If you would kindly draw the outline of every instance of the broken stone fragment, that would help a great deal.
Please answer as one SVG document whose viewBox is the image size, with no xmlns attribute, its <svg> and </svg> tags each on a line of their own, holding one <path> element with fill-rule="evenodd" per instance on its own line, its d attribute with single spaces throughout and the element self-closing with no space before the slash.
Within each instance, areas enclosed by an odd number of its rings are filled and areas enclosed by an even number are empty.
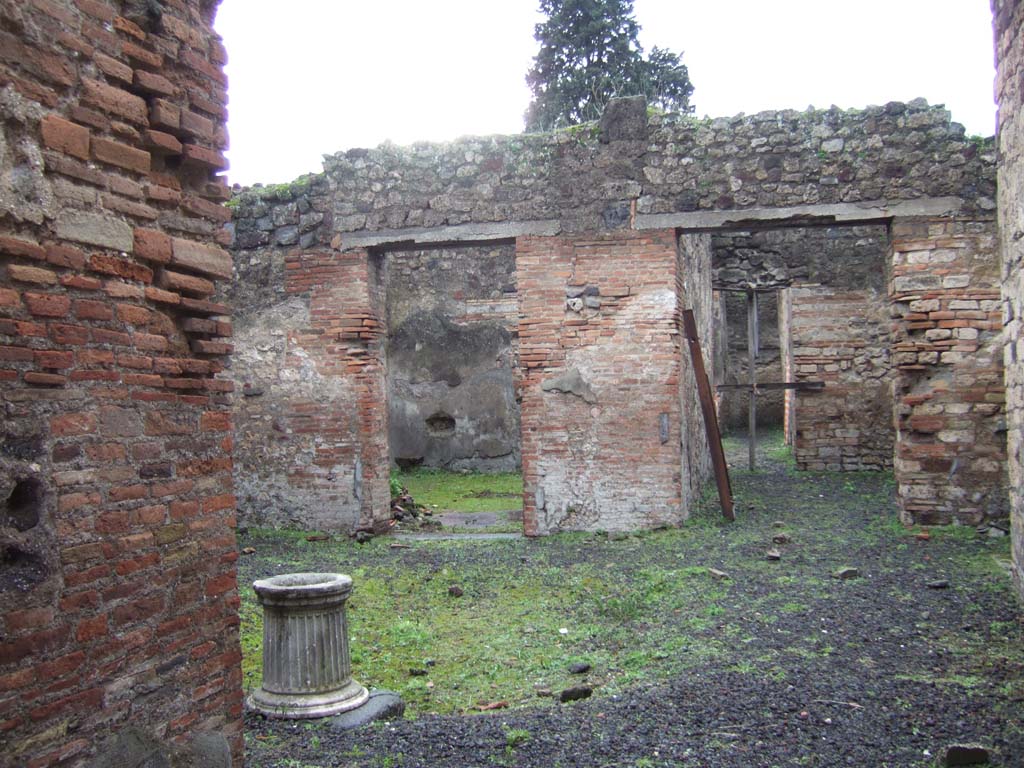
<svg viewBox="0 0 1024 768">
<path fill-rule="evenodd" d="M 591 670 L 591 665 L 586 662 L 579 662 L 572 664 L 569 668 L 569 672 L 572 674 L 585 674 Z"/>
<path fill-rule="evenodd" d="M 954 766 L 983 765 L 989 763 L 989 751 L 983 746 L 972 744 L 955 744 L 947 747 L 945 757 L 944 765 L 949 767 Z"/>
<path fill-rule="evenodd" d="M 708 573 L 714 578 L 722 580 L 727 580 L 731 578 L 727 572 L 714 568 L 709 568 Z"/>
<path fill-rule="evenodd" d="M 776 549 L 768 549 L 765 555 L 766 559 L 770 561 L 777 561 L 781 559 L 781 553 Z"/>
<path fill-rule="evenodd" d="M 589 686 L 575 686 L 565 689 L 560 692 L 558 697 L 560 702 L 564 703 L 588 698 L 592 695 L 593 689 Z"/>
<path fill-rule="evenodd" d="M 395 720 L 403 717 L 405 705 L 400 696 L 396 693 L 384 690 L 380 690 L 370 693 L 368 700 L 362 705 L 352 710 L 330 718 L 328 727 L 334 732 L 345 731 L 364 726 L 379 720 Z"/>
<path fill-rule="evenodd" d="M 832 574 L 833 579 L 846 580 L 857 578 L 861 575 L 858 569 L 853 567 L 841 567 Z"/>
<path fill-rule="evenodd" d="M 596 395 L 577 369 L 570 369 L 566 373 L 551 379 L 546 380 L 541 383 L 541 391 L 569 394 L 579 397 L 589 404 L 597 403 Z"/>
<path fill-rule="evenodd" d="M 945 589 L 949 587 L 949 581 L 944 579 L 939 579 L 928 582 L 927 586 L 932 589 Z"/>
</svg>

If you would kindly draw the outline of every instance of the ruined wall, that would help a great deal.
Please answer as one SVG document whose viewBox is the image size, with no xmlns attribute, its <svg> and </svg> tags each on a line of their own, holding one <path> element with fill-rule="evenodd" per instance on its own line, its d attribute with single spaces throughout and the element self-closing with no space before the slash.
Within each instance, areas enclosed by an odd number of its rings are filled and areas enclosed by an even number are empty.
<svg viewBox="0 0 1024 768">
<path fill-rule="evenodd" d="M 693 309 L 706 374 L 713 394 L 721 373 L 714 363 L 719 357 L 715 323 L 721 319 L 711 284 L 712 247 L 710 234 L 685 234 L 678 237 L 676 270 L 675 274 L 678 310 L 677 325 L 680 363 L 679 390 L 681 427 L 680 436 L 682 458 L 681 469 L 681 514 L 685 517 L 699 498 L 704 484 L 712 474 L 711 459 L 691 355 L 685 338 L 681 310 Z"/>
<path fill-rule="evenodd" d="M 0 396 L 4 414 L 0 443 L 0 764 L 22 766 L 81 765 L 110 743 L 190 742 L 215 765 L 241 758 L 241 684 L 236 587 L 230 383 L 221 373 L 231 331 L 216 283 L 231 276 L 231 256 L 221 248 L 227 190 L 215 173 L 224 167 L 224 50 L 211 28 L 212 3 L 189 0 L 144 4 L 106 0 L 0 2 Z"/>
<path fill-rule="evenodd" d="M 236 279 L 232 283 L 232 304 L 238 308 L 235 320 L 236 353 L 232 356 L 230 373 L 240 394 L 235 403 L 236 445 L 235 479 L 239 514 L 244 523 L 274 526 L 283 525 L 330 530 L 351 530 L 362 522 L 372 522 L 368 501 L 374 492 L 364 487 L 363 450 L 375 437 L 361 431 L 365 415 L 358 407 L 367 387 L 384 387 L 371 376 L 383 373 L 383 301 L 371 289 L 378 282 L 365 252 L 343 257 L 329 249 L 324 222 L 330 218 L 327 181 L 321 176 L 312 176 L 290 184 L 248 190 L 232 198 Z M 363 319 L 374 323 L 372 339 L 341 335 L 343 316 L 349 328 L 362 327 Z M 361 351 L 375 361 L 368 371 L 362 363 Z"/>
<path fill-rule="evenodd" d="M 892 226 L 893 269 L 890 287 L 894 325 L 893 361 L 899 373 L 896 384 L 897 442 L 896 473 L 903 518 L 925 524 L 958 521 L 970 524 L 989 517 L 1007 516 L 1006 446 L 1002 357 L 1003 344 L 995 220 L 989 219 L 897 219 Z"/>
<path fill-rule="evenodd" d="M 569 530 L 633 530 L 680 523 L 687 512 L 681 505 L 680 447 L 681 443 L 679 308 L 675 285 L 664 278 L 675 278 L 678 258 L 676 234 L 672 232 L 618 233 L 584 238 L 520 238 L 517 245 L 517 271 L 520 290 L 521 396 L 525 531 L 530 535 Z"/>
<path fill-rule="evenodd" d="M 999 225 L 1001 241 L 1003 314 L 1006 342 L 1004 353 L 1006 367 L 1007 427 L 1013 544 L 1013 561 L 1018 588 L 1024 597 L 1024 343 L 1021 338 L 1024 327 L 1024 236 L 1024 157 L 1024 92 L 1021 87 L 1024 76 L 1024 4 L 1018 0 L 993 0 L 997 64 L 996 92 L 999 103 Z"/>
<path fill-rule="evenodd" d="M 241 391 L 235 405 L 236 427 L 239 445 L 236 478 L 239 511 L 245 521 L 257 524 L 351 531 L 358 526 L 373 526 L 376 510 L 387 509 L 387 428 L 385 398 L 383 284 L 380 261 L 363 252 L 340 254 L 330 250 L 291 251 L 282 259 L 284 296 L 270 301 L 265 308 L 245 312 L 236 339 L 241 351 L 232 360 L 232 373 Z M 266 255 L 276 261 L 279 252 L 272 249 Z"/>
<path fill-rule="evenodd" d="M 303 236 L 301 221 L 281 235 L 285 221 L 239 213 L 235 239 L 242 257 L 263 246 L 296 258 L 366 252 L 385 254 L 384 262 L 399 252 L 516 241 L 520 319 L 536 313 L 549 320 L 547 343 L 553 351 L 577 348 L 576 325 L 563 322 L 561 302 L 570 298 L 558 267 L 572 243 L 624 239 L 669 231 L 693 234 L 801 224 L 857 226 L 917 216 L 989 218 L 994 207 L 994 155 L 990 145 L 967 140 L 945 111 L 920 101 L 859 110 L 787 111 L 716 120 L 648 114 L 641 101 L 615 100 L 599 123 L 546 134 L 461 139 L 452 143 L 351 150 L 325 158 L 325 172 L 302 183 L 323 191 L 310 208 L 324 217 Z M 563 501 L 533 504 L 549 511 L 537 530 L 590 525 L 593 509 L 606 508 L 613 525 L 640 519 L 652 522 L 675 515 L 666 506 L 650 516 L 633 516 L 634 503 L 596 483 L 593 498 L 579 504 L 580 490 L 559 481 L 550 486 Z M 579 433 L 586 451 L 607 450 L 621 459 L 623 447 L 594 438 L 611 416 L 600 410 Z M 529 474 L 529 462 L 555 461 L 564 443 L 535 441 L 531 460 L 524 439 L 523 459 L 529 483 L 542 481 L 540 473 Z M 951 483 L 953 495 L 974 493 L 966 488 L 981 477 L 930 473 L 928 483 Z M 544 426 L 566 440 L 567 425 L 582 419 L 570 407 Z M 678 265 L 661 274 L 661 285 L 679 301 L 685 290 L 675 281 Z M 549 290 L 559 296 L 556 308 L 540 307 L 524 291 Z M 612 251 L 627 254 L 615 265 L 647 275 L 647 256 L 638 262 L 614 244 Z M 533 260 L 542 243 L 550 244 L 549 275 Z M 281 444 L 280 461 L 303 464 L 305 455 Z M 970 257 L 989 264 L 996 254 L 981 246 Z M 632 415 L 628 402 L 616 407 L 620 424 Z M 530 267 L 532 282 L 523 283 L 522 263 Z M 387 512 L 362 508 L 359 515 L 375 517 Z M 350 435 L 349 445 L 364 444 L 365 435 Z M 519 376 L 532 379 L 522 357 Z M 900 311 L 897 324 L 913 323 Z M 611 272 L 600 279 L 620 283 Z M 380 307 L 368 319 L 379 323 Z M 529 418 L 546 412 L 542 405 Z M 610 338 L 620 332 L 608 326 Z"/>
<path fill-rule="evenodd" d="M 854 290 L 817 285 L 800 285 L 788 289 L 788 342 L 791 353 L 791 371 L 795 381 L 822 381 L 825 385 L 822 391 L 796 391 L 790 396 L 794 431 L 793 451 L 798 469 L 844 471 L 877 470 L 893 467 L 894 445 L 891 346 L 888 305 L 871 289 Z"/>
<path fill-rule="evenodd" d="M 629 226 L 634 209 L 639 223 L 644 214 L 765 208 L 824 203 L 961 197 L 970 209 L 994 210 L 995 185 L 992 160 L 964 137 L 963 127 L 949 121 L 949 112 L 919 101 L 858 110 L 783 111 L 712 120 L 673 115 L 650 115 L 649 125 L 609 126 L 585 125 L 549 134 L 465 138 L 449 144 L 384 145 L 378 148 L 351 150 L 325 158 L 325 172 L 335 185 L 334 228 L 338 234 L 403 230 L 406 237 L 418 230 L 456 225 L 553 220 L 560 230 L 576 232 Z"/>
<path fill-rule="evenodd" d="M 861 225 L 844 227 L 796 228 L 718 233 L 713 238 L 714 285 L 724 287 L 782 287 L 794 284 L 820 284 L 843 290 L 864 291 L 880 308 L 889 306 L 885 291 L 885 275 L 888 268 L 888 231 L 885 225 Z M 777 293 L 760 293 L 759 298 L 760 354 L 757 360 L 757 379 L 761 382 L 786 380 L 779 335 L 779 309 Z M 724 384 L 749 382 L 747 348 L 746 298 L 743 294 L 725 293 L 729 339 Z M 720 420 L 724 428 L 747 430 L 747 392 L 726 390 L 721 393 Z M 785 391 L 777 390 L 759 393 L 757 403 L 758 424 L 765 426 L 783 424 Z"/>
<path fill-rule="evenodd" d="M 484 471 L 516 471 L 520 464 L 520 428 L 513 373 L 518 363 L 518 313 L 515 271 L 515 246 L 499 245 L 389 252 L 385 255 L 389 437 L 392 459 L 401 466 L 427 466 Z"/>
</svg>

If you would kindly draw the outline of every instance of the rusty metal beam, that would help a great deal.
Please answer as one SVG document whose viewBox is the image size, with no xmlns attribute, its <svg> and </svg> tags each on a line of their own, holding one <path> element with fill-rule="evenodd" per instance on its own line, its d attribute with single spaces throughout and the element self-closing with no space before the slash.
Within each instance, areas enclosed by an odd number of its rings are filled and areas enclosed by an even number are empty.
<svg viewBox="0 0 1024 768">
<path fill-rule="evenodd" d="M 726 384 L 717 385 L 716 389 L 720 390 L 748 390 L 753 386 L 756 392 L 772 390 L 784 390 L 788 389 L 800 391 L 816 391 L 824 389 L 825 382 L 817 380 L 809 380 L 798 382 L 759 382 L 753 385 L 748 383 Z"/>
<path fill-rule="evenodd" d="M 735 519 L 733 496 L 715 410 L 712 391 L 705 368 L 693 311 L 686 308 L 682 314 L 684 335 L 688 343 L 713 466 L 722 512 L 725 518 L 731 521 Z"/>
</svg>

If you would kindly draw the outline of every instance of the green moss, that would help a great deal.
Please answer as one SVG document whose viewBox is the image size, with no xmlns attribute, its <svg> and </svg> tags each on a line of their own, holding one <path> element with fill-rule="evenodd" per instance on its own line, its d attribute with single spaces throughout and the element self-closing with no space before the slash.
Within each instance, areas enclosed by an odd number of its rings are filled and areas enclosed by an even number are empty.
<svg viewBox="0 0 1024 768">
<path fill-rule="evenodd" d="M 276 184 L 260 185 L 249 187 L 232 197 L 228 205 L 233 208 L 249 205 L 259 202 L 287 202 L 295 199 L 309 192 L 317 179 L 322 175 L 310 173 L 301 176 L 290 182 Z"/>
</svg>

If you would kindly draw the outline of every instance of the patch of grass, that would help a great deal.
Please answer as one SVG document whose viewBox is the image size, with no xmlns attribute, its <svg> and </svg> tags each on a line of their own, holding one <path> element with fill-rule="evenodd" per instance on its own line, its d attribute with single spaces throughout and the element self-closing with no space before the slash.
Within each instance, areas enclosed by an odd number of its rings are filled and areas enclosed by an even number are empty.
<svg viewBox="0 0 1024 768">
<path fill-rule="evenodd" d="M 258 552 L 242 558 L 243 582 L 272 573 L 330 570 L 350 573 L 356 582 L 349 613 L 353 676 L 365 686 L 395 690 L 408 702 L 407 714 L 475 712 L 488 703 L 507 702 L 511 708 L 550 705 L 537 689 L 559 690 L 582 681 L 568 669 L 581 660 L 592 665 L 584 680 L 604 697 L 689 672 L 729 671 L 797 684 L 807 669 L 851 669 L 866 680 L 882 672 L 963 688 L 963 695 L 1000 697 L 995 706 L 1014 712 L 1024 677 L 1022 626 L 991 606 L 1012 604 L 1012 587 L 1005 571 L 1009 540 L 980 538 L 969 527 L 931 528 L 928 541 L 920 541 L 895 518 L 890 476 L 872 473 L 802 473 L 795 489 L 782 494 L 779 473 L 764 471 L 736 479 L 735 490 L 749 505 L 733 524 L 723 521 L 712 488 L 680 528 L 627 536 L 572 532 L 537 540 L 416 542 L 393 549 L 385 536 L 359 546 L 342 536 L 309 543 L 306 532 L 249 529 L 241 541 Z M 494 485 L 501 476 L 420 472 L 403 473 L 416 499 L 446 509 L 484 501 L 507 509 L 519 500 L 498 494 L 521 492 L 520 478 L 506 475 L 508 485 Z M 259 685 L 261 632 L 259 611 L 252 590 L 242 587 L 242 639 L 246 688 Z M 901 622 L 871 633 L 872 649 L 905 642 L 915 651 L 895 669 L 884 653 L 864 649 L 859 631 L 861 610 L 885 605 Z M 514 732 L 491 760 L 509 766 L 533 745 Z M 778 533 L 787 533 L 782 563 L 767 563 L 763 553 Z M 840 583 L 831 574 L 845 563 L 861 568 L 863 579 Z M 948 591 L 928 590 L 925 582 L 942 577 L 950 580 Z M 708 568 L 724 570 L 730 578 L 713 579 Z M 455 583 L 464 591 L 461 598 L 448 593 Z"/>
<path fill-rule="evenodd" d="M 520 508 L 522 501 L 522 476 L 517 473 L 505 473 L 487 474 L 473 472 L 456 473 L 433 469 L 418 468 L 410 471 L 397 472 L 395 476 L 399 484 L 405 487 L 416 502 L 430 509 L 439 511 L 492 512 Z"/>
<path fill-rule="evenodd" d="M 398 569 L 375 560 L 373 552 L 387 553 L 387 541 L 376 540 L 361 546 L 343 539 L 304 546 L 305 539 L 294 539 L 291 562 L 275 561 L 278 572 L 324 569 L 324 560 L 340 564 L 359 559 L 362 564 L 348 570 L 356 585 L 348 606 L 353 676 L 366 686 L 397 691 L 407 702 L 409 714 L 470 712 L 499 699 L 517 707 L 536 702 L 538 686 L 556 691 L 579 682 L 568 670 L 575 661 L 586 660 L 593 666 L 589 681 L 610 694 L 641 681 L 656 680 L 729 652 L 705 617 L 724 614 L 720 603 L 730 587 L 712 579 L 703 566 L 644 566 L 628 572 L 611 562 L 601 568 L 583 558 L 577 563 L 546 566 L 544 541 L 535 543 L 532 565 L 496 570 L 463 557 L 472 547 L 511 547 L 511 542 L 436 541 L 428 545 L 438 558 L 429 562 L 408 562 Z M 261 666 L 261 617 L 252 590 L 242 589 L 242 608 L 245 687 L 259 686 Z M 667 531 L 636 539 L 604 543 L 618 552 L 660 551 L 679 539 L 679 531 Z M 662 617 L 672 614 L 688 616 L 683 630 L 663 624 Z M 556 544 L 586 540 L 582 535 L 565 535 Z M 448 594 L 453 583 L 464 589 L 462 598 Z"/>
</svg>

